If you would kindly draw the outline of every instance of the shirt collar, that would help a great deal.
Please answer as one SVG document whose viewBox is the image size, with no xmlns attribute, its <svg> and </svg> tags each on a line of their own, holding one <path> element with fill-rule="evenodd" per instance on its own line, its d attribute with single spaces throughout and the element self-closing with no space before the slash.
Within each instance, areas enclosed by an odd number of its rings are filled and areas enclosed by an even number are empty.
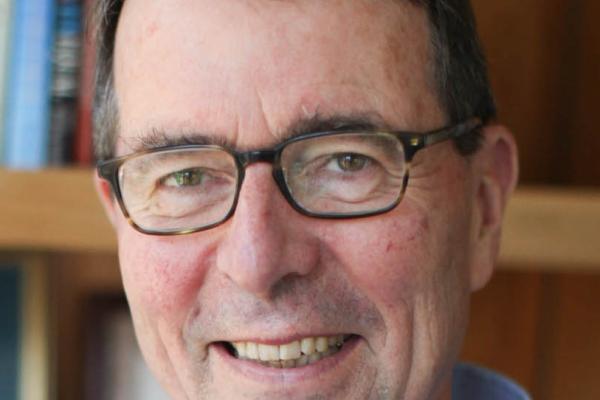
<svg viewBox="0 0 600 400">
<path fill-rule="evenodd" d="M 453 400 L 531 400 L 526 391 L 513 381 L 508 378 L 490 370 L 470 364 L 458 364 L 454 369 L 453 379 L 452 396 Z"/>
</svg>

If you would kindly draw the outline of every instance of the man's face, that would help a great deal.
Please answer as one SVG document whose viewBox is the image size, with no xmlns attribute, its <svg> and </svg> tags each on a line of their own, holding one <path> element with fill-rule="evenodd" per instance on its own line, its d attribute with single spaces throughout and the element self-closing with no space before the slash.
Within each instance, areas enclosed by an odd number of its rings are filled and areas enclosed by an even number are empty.
<svg viewBox="0 0 600 400">
<path fill-rule="evenodd" d="M 402 203 L 390 213 L 362 219 L 330 220 L 311 218 L 295 212 L 279 191 L 271 175 L 271 165 L 261 162 L 248 167 L 235 214 L 226 223 L 201 233 L 169 237 L 144 235 L 134 230 L 116 208 L 112 212 L 117 231 L 123 279 L 141 348 L 151 369 L 174 398 L 207 399 L 421 399 L 447 396 L 451 369 L 461 343 L 466 320 L 474 233 L 472 212 L 475 187 L 471 165 L 447 142 L 419 152 L 411 167 L 411 177 Z M 298 122 L 326 119 L 351 120 L 358 116 L 382 127 L 425 132 L 445 125 L 445 118 L 434 96 L 428 24 L 424 11 L 405 2 L 363 1 L 172 0 L 168 2 L 129 0 L 124 5 L 116 38 L 115 81 L 121 127 L 116 153 L 123 156 L 155 141 L 177 142 L 182 136 L 207 135 L 232 144 L 239 150 L 267 148 L 280 142 Z M 332 354 L 300 368 L 276 368 L 236 358 L 228 344 L 236 341 L 275 347 L 304 339 L 342 335 L 346 340 L 340 350 L 334 345 Z"/>
</svg>

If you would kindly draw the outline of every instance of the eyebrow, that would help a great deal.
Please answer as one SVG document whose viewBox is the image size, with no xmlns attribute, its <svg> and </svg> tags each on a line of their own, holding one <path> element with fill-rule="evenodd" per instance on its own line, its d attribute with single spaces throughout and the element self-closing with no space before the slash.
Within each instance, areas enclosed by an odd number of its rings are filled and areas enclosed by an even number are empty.
<svg viewBox="0 0 600 400">
<path fill-rule="evenodd" d="M 309 117 L 297 117 L 278 137 L 278 143 L 300 136 L 311 133 L 319 132 L 349 130 L 388 130 L 390 126 L 379 113 L 369 112 L 365 113 L 355 113 L 327 115 L 322 115 L 318 113 Z M 135 138 L 131 147 L 134 152 L 150 149 L 188 145 L 216 145 L 235 150 L 240 150 L 231 140 L 221 134 L 190 131 L 169 131 L 154 127 L 145 133 Z"/>
<path fill-rule="evenodd" d="M 146 132 L 134 138 L 130 146 L 133 152 L 166 147 L 171 147 L 187 145 L 217 145 L 225 147 L 231 147 L 231 142 L 221 135 L 214 135 L 191 131 L 172 131 L 156 127 L 152 127 Z"/>
</svg>

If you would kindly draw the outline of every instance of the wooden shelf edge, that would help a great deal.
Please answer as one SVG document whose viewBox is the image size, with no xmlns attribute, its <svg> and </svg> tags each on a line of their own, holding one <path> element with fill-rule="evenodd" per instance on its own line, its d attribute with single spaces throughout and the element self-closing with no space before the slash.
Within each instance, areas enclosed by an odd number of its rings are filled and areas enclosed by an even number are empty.
<svg viewBox="0 0 600 400">
<path fill-rule="evenodd" d="M 0 169 L 0 251 L 39 251 L 116 253 L 116 237 L 93 190 L 92 169 L 74 169 L 70 168 L 38 171 L 9 171 Z M 505 220 L 499 263 L 503 269 L 566 270 L 600 271 L 600 190 L 567 189 L 546 187 L 520 187 L 509 204 Z"/>
<path fill-rule="evenodd" d="M 584 189 L 567 189 L 551 187 L 521 187 L 515 193 L 509 204 L 504 223 L 500 256 L 500 264 L 507 268 L 559 271 L 600 271 L 600 190 Z"/>
<path fill-rule="evenodd" d="M 75 252 L 116 252 L 116 239 L 93 188 L 92 169 L 68 169 L 50 169 L 39 171 L 14 171 L 0 170 L 0 227 L 0 250 L 41 250 Z"/>
</svg>

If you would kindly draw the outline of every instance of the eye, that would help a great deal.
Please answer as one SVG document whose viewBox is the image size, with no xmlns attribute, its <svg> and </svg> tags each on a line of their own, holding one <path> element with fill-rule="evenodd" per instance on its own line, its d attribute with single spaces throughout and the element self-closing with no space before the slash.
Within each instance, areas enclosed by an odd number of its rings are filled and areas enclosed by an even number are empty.
<svg viewBox="0 0 600 400">
<path fill-rule="evenodd" d="M 359 154 L 353 153 L 348 153 L 346 154 L 342 154 L 335 156 L 334 160 L 336 161 L 337 166 L 341 170 L 345 172 L 356 172 L 362 170 L 369 162 L 369 158 L 365 156 Z"/>
<path fill-rule="evenodd" d="M 196 168 L 192 168 L 175 172 L 168 175 L 161 179 L 161 184 L 171 187 L 176 187 L 195 186 L 199 185 L 203 182 L 205 174 L 201 169 Z"/>
</svg>

